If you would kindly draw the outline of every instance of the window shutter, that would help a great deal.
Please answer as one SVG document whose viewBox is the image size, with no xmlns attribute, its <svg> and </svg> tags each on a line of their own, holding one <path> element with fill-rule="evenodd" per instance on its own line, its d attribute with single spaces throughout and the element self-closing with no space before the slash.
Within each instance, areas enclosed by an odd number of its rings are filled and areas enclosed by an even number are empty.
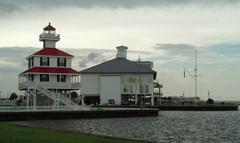
<svg viewBox="0 0 240 143">
<path fill-rule="evenodd" d="M 40 57 L 40 66 L 42 66 L 42 57 Z"/>
<path fill-rule="evenodd" d="M 49 67 L 49 57 L 47 57 L 47 64 Z"/>
<path fill-rule="evenodd" d="M 34 66 L 34 57 L 32 57 L 32 66 Z"/>
<path fill-rule="evenodd" d="M 30 59 L 28 59 L 28 66 L 30 69 Z"/>
<path fill-rule="evenodd" d="M 66 58 L 64 58 L 64 65 L 66 68 Z"/>
</svg>

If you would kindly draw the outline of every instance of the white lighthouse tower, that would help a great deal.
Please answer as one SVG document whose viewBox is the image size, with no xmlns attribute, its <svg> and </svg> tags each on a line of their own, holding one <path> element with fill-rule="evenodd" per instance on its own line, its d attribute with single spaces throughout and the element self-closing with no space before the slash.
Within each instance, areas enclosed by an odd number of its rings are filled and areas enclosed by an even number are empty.
<svg viewBox="0 0 240 143">
<path fill-rule="evenodd" d="M 60 39 L 60 35 L 55 33 L 55 29 L 56 30 L 52 25 L 51 27 L 51 23 L 49 23 L 49 25 L 42 30 L 44 30 L 42 34 L 40 34 L 39 38 L 40 39 L 38 40 L 43 42 L 43 48 L 49 47 L 50 48 L 55 48 L 56 46 L 56 41 L 57 43 Z"/>
<path fill-rule="evenodd" d="M 43 106 L 41 105 L 47 106 L 55 108 L 54 109 L 60 105 L 62 105 L 71 109 L 76 109 L 77 105 L 67 96 L 73 91 L 80 90 L 80 81 L 79 72 L 71 68 L 73 55 L 60 50 L 56 48 L 56 44 L 60 39 L 60 35 L 56 33 L 56 29 L 50 24 L 43 29 L 43 33 L 39 35 L 39 40 L 43 42 L 43 48 L 40 50 L 27 57 L 28 63 L 28 69 L 20 74 L 19 75 L 19 90 L 25 91 L 26 99 L 26 104 L 28 108 L 32 108 L 34 109 L 38 106 Z"/>
</svg>

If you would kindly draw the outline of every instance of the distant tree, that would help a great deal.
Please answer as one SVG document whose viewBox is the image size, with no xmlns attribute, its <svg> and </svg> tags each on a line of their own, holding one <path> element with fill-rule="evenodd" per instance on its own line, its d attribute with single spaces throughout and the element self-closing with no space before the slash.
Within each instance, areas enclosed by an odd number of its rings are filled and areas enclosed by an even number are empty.
<svg viewBox="0 0 240 143">
<path fill-rule="evenodd" d="M 13 100 L 17 99 L 18 96 L 17 95 L 14 91 L 10 96 L 9 100 Z"/>
<path fill-rule="evenodd" d="M 209 97 L 206 103 L 209 104 L 213 104 L 214 102 L 214 100 L 210 98 Z"/>
<path fill-rule="evenodd" d="M 78 97 L 78 96 L 77 92 L 73 92 L 75 91 L 71 92 L 71 98 L 73 99 Z"/>
</svg>

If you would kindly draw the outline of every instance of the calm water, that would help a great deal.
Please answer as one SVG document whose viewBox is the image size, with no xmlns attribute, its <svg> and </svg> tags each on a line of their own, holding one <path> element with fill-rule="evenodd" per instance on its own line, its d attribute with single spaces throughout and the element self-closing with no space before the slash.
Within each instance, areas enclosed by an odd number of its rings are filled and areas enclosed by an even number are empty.
<svg viewBox="0 0 240 143">
<path fill-rule="evenodd" d="M 73 120 L 46 121 L 38 121 L 18 122 L 18 124 L 21 124 L 33 126 L 47 127 L 67 130 L 84 132 L 98 134 L 103 135 L 120 137 L 129 138 L 134 138 L 154 141 L 159 142 L 170 143 L 183 142 L 190 143 L 194 142 L 205 143 L 240 143 L 240 111 L 224 112 L 179 112 L 167 111 L 165 112 L 160 112 L 158 117 L 132 118 L 105 119 Z"/>
</svg>

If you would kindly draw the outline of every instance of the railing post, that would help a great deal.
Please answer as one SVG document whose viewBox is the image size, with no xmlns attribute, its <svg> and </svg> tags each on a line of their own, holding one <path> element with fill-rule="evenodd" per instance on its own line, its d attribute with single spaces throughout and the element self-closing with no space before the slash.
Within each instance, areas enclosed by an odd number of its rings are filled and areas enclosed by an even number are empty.
<svg viewBox="0 0 240 143">
<path fill-rule="evenodd" d="M 29 110 L 29 89 L 27 89 L 26 96 L 26 105 L 27 103 L 26 107 L 27 105 L 27 110 Z"/>
<path fill-rule="evenodd" d="M 33 100 L 33 110 L 36 111 L 36 99 L 37 89 L 34 89 Z"/>
</svg>

